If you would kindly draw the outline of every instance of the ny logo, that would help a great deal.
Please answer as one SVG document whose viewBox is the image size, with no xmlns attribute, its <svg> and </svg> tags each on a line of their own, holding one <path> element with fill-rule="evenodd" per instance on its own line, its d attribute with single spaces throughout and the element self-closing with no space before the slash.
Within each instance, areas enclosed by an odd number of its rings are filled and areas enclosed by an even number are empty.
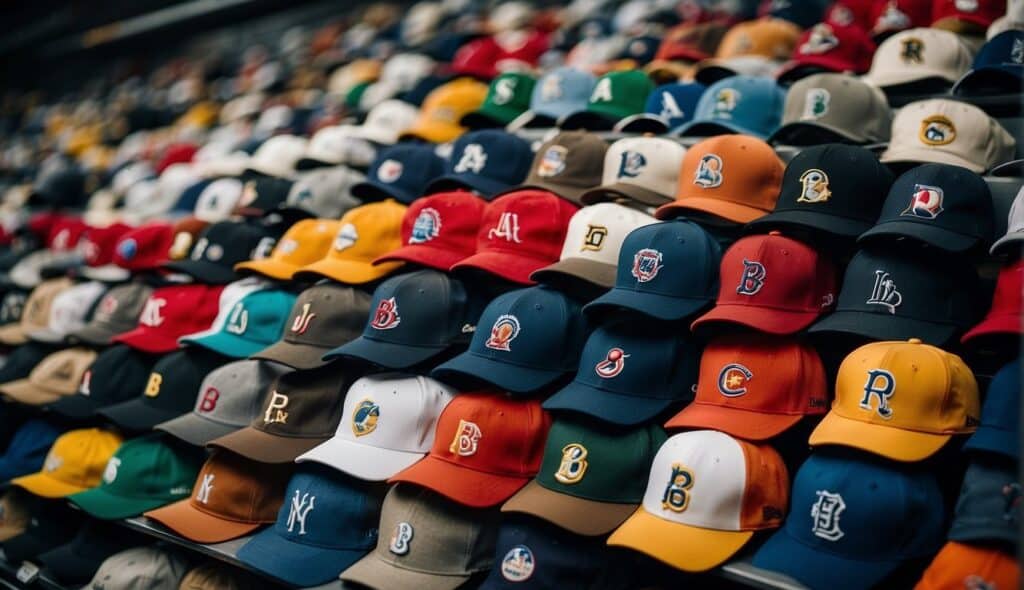
<svg viewBox="0 0 1024 590">
<path fill-rule="evenodd" d="M 232 309 L 225 327 L 227 332 L 239 335 L 244 334 L 247 328 L 248 312 L 240 301 Z"/>
<path fill-rule="evenodd" d="M 889 371 L 878 369 L 873 369 L 868 371 L 866 382 L 863 389 L 864 394 L 859 404 L 863 410 L 872 411 L 871 401 L 873 397 L 877 398 L 877 412 L 884 420 L 892 417 L 893 411 L 889 406 L 889 399 L 893 396 L 895 388 L 895 378 Z"/>
<path fill-rule="evenodd" d="M 162 309 L 166 306 L 167 302 L 164 298 L 150 298 L 146 303 L 139 319 L 140 324 L 151 327 L 158 327 L 166 320 L 162 314 Z"/>
<path fill-rule="evenodd" d="M 306 332 L 312 319 L 316 317 L 316 313 L 310 313 L 311 303 L 304 303 L 300 315 L 295 317 L 290 328 L 292 332 L 300 335 Z"/>
<path fill-rule="evenodd" d="M 454 168 L 454 173 L 465 173 L 471 171 L 474 173 L 479 174 L 485 166 L 487 161 L 487 154 L 481 145 L 476 143 L 466 145 L 460 159 Z"/>
<path fill-rule="evenodd" d="M 766 269 L 760 262 L 754 261 L 743 259 L 744 268 L 742 273 L 740 282 L 736 289 L 736 294 L 751 296 L 757 294 L 764 285 L 766 274 Z"/>
<path fill-rule="evenodd" d="M 517 214 L 510 212 L 502 212 L 496 226 L 488 231 L 488 239 L 500 238 L 509 242 L 520 243 L 519 232 L 520 227 Z"/>
<path fill-rule="evenodd" d="M 289 402 L 289 396 L 278 393 L 275 389 L 272 395 L 264 415 L 264 424 L 283 423 L 287 423 L 288 413 L 284 410 L 287 406 Z"/>
<path fill-rule="evenodd" d="M 887 309 L 890 314 L 895 314 L 895 310 L 902 302 L 902 297 L 889 273 L 882 270 L 875 270 L 875 280 L 872 292 L 865 304 L 874 305 L 880 305 Z"/>
<path fill-rule="evenodd" d="M 811 510 L 811 516 L 813 520 L 812 529 L 813 534 L 829 541 L 836 541 L 843 537 L 845 533 L 840 528 L 840 515 L 845 509 L 845 503 L 840 494 L 821 490 L 816 491 L 818 498 Z"/>
<path fill-rule="evenodd" d="M 562 458 L 558 469 L 554 475 L 555 479 L 561 483 L 566 484 L 575 484 L 583 478 L 589 463 L 586 459 L 588 452 L 584 446 L 578 443 L 571 443 L 562 448 Z"/>
<path fill-rule="evenodd" d="M 693 487 L 694 481 L 693 474 L 685 467 L 678 463 L 672 465 L 670 477 L 663 494 L 662 503 L 663 508 L 677 512 L 684 512 L 688 506 L 689 490 Z"/>
<path fill-rule="evenodd" d="M 296 523 L 299 525 L 299 535 L 306 535 L 305 524 L 308 513 L 314 508 L 315 496 L 310 496 L 307 492 L 300 496 L 300 492 L 297 488 L 291 501 L 290 510 L 287 523 L 288 528 L 288 532 L 292 532 Z"/>
<path fill-rule="evenodd" d="M 460 419 L 457 430 L 449 448 L 450 452 L 462 456 L 471 456 L 475 454 L 478 448 L 478 442 L 482 436 L 481 430 L 475 423 Z"/>
<path fill-rule="evenodd" d="M 196 501 L 197 501 L 203 504 L 208 504 L 210 494 L 214 487 L 215 474 L 211 473 L 206 473 L 203 477 L 196 495 Z"/>
</svg>

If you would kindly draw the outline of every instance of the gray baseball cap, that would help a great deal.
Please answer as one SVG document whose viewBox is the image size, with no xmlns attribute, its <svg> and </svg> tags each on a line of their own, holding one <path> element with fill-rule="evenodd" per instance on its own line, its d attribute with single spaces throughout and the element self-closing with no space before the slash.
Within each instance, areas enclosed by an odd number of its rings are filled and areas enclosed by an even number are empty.
<svg viewBox="0 0 1024 590">
<path fill-rule="evenodd" d="M 956 506 L 954 519 L 948 536 L 950 540 L 959 542 L 1002 541 L 1013 544 L 1017 543 L 1020 512 L 1021 485 L 1018 480 L 1014 463 L 977 458 L 968 466 Z"/>
<path fill-rule="evenodd" d="M 110 344 L 111 339 L 118 334 L 132 330 L 136 327 L 143 306 L 154 289 L 141 282 L 133 282 L 114 287 L 102 297 L 96 306 L 91 318 L 85 326 L 69 333 L 68 338 L 99 346 Z"/>
<path fill-rule="evenodd" d="M 453 503 L 427 489 L 399 483 L 391 489 L 384 501 L 377 545 L 374 551 L 343 572 L 340 577 L 344 582 L 353 582 L 373 588 L 416 588 L 420 590 L 455 590 L 477 573 L 487 571 L 492 567 L 500 513 L 486 509 L 472 509 Z"/>
<path fill-rule="evenodd" d="M 91 281 L 74 285 L 64 290 L 54 298 L 49 310 L 49 318 L 46 326 L 26 333 L 27 337 L 32 340 L 50 343 L 60 343 L 71 333 L 84 327 L 87 317 L 107 288 L 103 283 L 96 281 Z"/>
<path fill-rule="evenodd" d="M 227 364 L 209 373 L 201 384 L 194 409 L 190 413 L 159 424 L 155 428 L 166 432 L 193 445 L 202 446 L 214 439 L 247 427 L 260 412 L 264 396 L 276 379 L 290 369 L 277 363 L 254 360 L 242 360 Z"/>
<path fill-rule="evenodd" d="M 787 93 L 781 126 L 768 138 L 770 143 L 805 146 L 827 143 L 852 143 L 865 145 L 887 142 L 890 137 L 892 113 L 884 93 L 854 76 L 834 73 L 824 73 L 806 77 L 795 83 Z"/>
<path fill-rule="evenodd" d="M 188 569 L 187 561 L 179 554 L 165 549 L 149 546 L 128 549 L 115 554 L 104 560 L 90 582 L 82 590 L 101 590 L 115 588 L 119 590 L 177 590 Z"/>
<path fill-rule="evenodd" d="M 351 190 L 353 186 L 365 180 L 365 175 L 346 166 L 324 167 L 301 173 L 289 192 L 284 203 L 278 209 L 286 211 L 290 210 L 322 219 L 337 219 L 350 209 L 361 204 L 361 201 L 354 197 Z"/>
</svg>

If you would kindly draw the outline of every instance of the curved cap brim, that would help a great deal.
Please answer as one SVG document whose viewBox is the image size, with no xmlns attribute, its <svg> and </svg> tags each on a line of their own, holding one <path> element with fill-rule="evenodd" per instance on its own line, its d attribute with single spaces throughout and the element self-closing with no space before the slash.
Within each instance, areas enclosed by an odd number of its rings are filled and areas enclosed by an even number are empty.
<svg viewBox="0 0 1024 590">
<path fill-rule="evenodd" d="M 458 575 L 454 574 L 447 575 L 424 572 L 403 568 L 382 560 L 375 553 L 371 553 L 344 571 L 340 577 L 343 582 L 350 582 L 370 588 L 414 588 L 418 590 L 456 590 L 470 580 L 471 574 Z"/>
<path fill-rule="evenodd" d="M 677 569 L 693 572 L 707 571 L 725 562 L 742 548 L 753 536 L 753 531 L 727 531 L 689 526 L 659 518 L 640 508 L 608 538 L 608 545 L 627 547 L 650 556 Z"/>
<path fill-rule="evenodd" d="M 371 481 L 384 481 L 421 460 L 427 454 L 393 450 L 365 445 L 342 439 L 332 438 L 296 458 L 295 463 L 310 461 L 322 464 L 362 480 Z"/>
<path fill-rule="evenodd" d="M 715 301 L 713 296 L 706 299 L 681 298 L 624 288 L 614 288 L 582 308 L 586 314 L 601 314 L 612 308 L 623 308 L 639 312 L 662 320 L 671 321 L 680 320 L 691 316 L 703 310 Z"/>
<path fill-rule="evenodd" d="M 691 330 L 695 330 L 713 322 L 727 322 L 742 325 L 772 334 L 783 335 L 796 333 L 808 327 L 821 315 L 814 311 L 800 311 L 732 304 L 723 305 L 719 304 L 691 324 Z"/>
<path fill-rule="evenodd" d="M 894 220 L 876 225 L 861 234 L 857 241 L 863 243 L 877 237 L 911 237 L 940 249 L 955 252 L 963 252 L 970 249 L 983 239 L 979 236 L 968 236 L 942 227 L 900 220 Z"/>
<path fill-rule="evenodd" d="M 395 369 L 405 369 L 424 362 L 447 349 L 443 345 L 431 346 L 415 346 L 375 340 L 364 336 L 359 337 L 324 354 L 323 361 L 330 361 L 342 356 L 347 356 L 362 359 L 386 368 Z"/>
<path fill-rule="evenodd" d="M 121 519 L 140 515 L 145 512 L 164 506 L 178 498 L 167 499 L 157 498 L 131 498 L 112 495 L 103 488 L 94 488 L 71 496 L 67 499 L 89 514 L 97 518 L 107 520 Z"/>
<path fill-rule="evenodd" d="M 249 359 L 271 361 L 287 366 L 293 369 L 311 369 L 321 367 L 328 363 L 322 359 L 324 354 L 330 351 L 330 347 L 323 347 L 306 344 L 292 343 L 282 340 L 251 355 Z"/>
<path fill-rule="evenodd" d="M 548 521 L 571 532 L 586 536 L 595 536 L 607 534 L 622 524 L 637 508 L 639 504 L 627 504 L 593 501 L 548 489 L 533 480 L 520 490 L 502 506 L 501 511 L 526 513 Z"/>
<path fill-rule="evenodd" d="M 623 426 L 632 426 L 651 420 L 674 404 L 684 401 L 680 399 L 651 398 L 614 393 L 590 387 L 574 381 L 545 401 L 541 406 L 547 410 L 568 410 L 595 417 L 606 422 Z"/>
<path fill-rule="evenodd" d="M 728 201 L 703 197 L 685 197 L 685 198 L 659 207 L 655 213 L 655 217 L 662 220 L 686 215 L 693 210 L 723 218 L 736 223 L 748 223 L 768 214 L 768 211 L 752 207 L 744 204 Z"/>
<path fill-rule="evenodd" d="M 374 260 L 372 264 L 377 265 L 382 263 L 399 261 L 410 262 L 423 266 L 447 272 L 451 267 L 472 255 L 462 252 L 457 252 L 426 244 L 415 244 L 404 246 Z"/>
<path fill-rule="evenodd" d="M 760 232 L 765 232 L 770 229 L 779 228 L 797 227 L 824 232 L 847 238 L 855 238 L 872 227 L 872 222 L 852 219 L 815 211 L 803 210 L 785 210 L 783 211 L 776 211 L 754 220 L 747 225 L 748 230 L 755 229 Z"/>
<path fill-rule="evenodd" d="M 535 282 L 529 277 L 533 272 L 551 263 L 551 260 L 543 260 L 531 257 L 516 255 L 511 253 L 485 250 L 464 259 L 451 267 L 451 271 L 469 268 L 478 269 L 516 283 L 530 286 Z"/>
<path fill-rule="evenodd" d="M 441 381 L 457 385 L 466 381 L 491 383 L 501 389 L 517 393 L 526 393 L 538 390 L 556 381 L 565 375 L 564 371 L 552 369 L 542 369 L 502 363 L 470 352 L 464 352 L 434 369 L 430 375 Z"/>
<path fill-rule="evenodd" d="M 885 425 L 859 421 L 841 416 L 832 410 L 822 421 L 812 433 L 809 439 L 810 446 L 836 445 L 854 448 L 901 462 L 915 462 L 923 460 L 935 454 L 952 438 L 953 434 L 935 434 L 908 430 Z"/>
<path fill-rule="evenodd" d="M 245 427 L 245 425 L 236 426 L 218 423 L 193 412 L 157 425 L 153 429 L 165 432 L 192 445 L 199 446 L 204 446 L 209 442 L 215 439 L 235 432 Z"/>
<path fill-rule="evenodd" d="M 71 484 L 61 481 L 45 473 L 36 473 L 11 480 L 10 484 L 24 489 L 37 496 L 45 498 L 63 498 L 86 490 L 90 488 Z"/>
<path fill-rule="evenodd" d="M 849 310 L 851 311 L 836 311 L 826 316 L 809 328 L 808 333 L 815 334 L 830 332 L 845 333 L 877 340 L 906 340 L 910 338 L 920 338 L 924 343 L 942 347 L 947 344 L 961 329 L 953 325 L 935 323 L 915 319 Z"/>
<path fill-rule="evenodd" d="M 366 555 L 373 547 L 357 550 L 333 549 L 314 545 L 297 543 L 280 536 L 273 527 L 257 534 L 238 550 L 236 557 L 241 561 L 262 572 L 296 587 L 305 588 L 323 585 L 336 580 L 341 572 Z"/>
<path fill-rule="evenodd" d="M 181 536 L 199 543 L 208 544 L 224 542 L 247 535 L 258 529 L 266 523 L 248 523 L 230 520 L 202 512 L 192 506 L 190 499 L 185 499 L 164 507 L 147 512 L 143 515 L 157 522 L 170 529 Z"/>
<path fill-rule="evenodd" d="M 809 588 L 835 588 L 840 580 L 844 588 L 873 588 L 900 565 L 901 561 L 890 561 L 882 560 L 860 561 L 848 558 L 834 552 L 819 551 L 790 536 L 784 528 L 774 534 L 759 548 L 752 561 L 754 567 L 780 573 L 794 579 Z"/>
<path fill-rule="evenodd" d="M 209 447 L 228 449 L 246 458 L 259 462 L 276 464 L 283 463 L 291 463 L 299 456 L 329 439 L 325 437 L 285 437 L 272 435 L 250 426 L 208 442 Z"/>
<path fill-rule="evenodd" d="M 780 434 L 797 424 L 805 416 L 797 414 L 775 414 L 696 402 L 687 406 L 666 422 L 665 428 L 684 428 L 717 430 L 738 438 L 756 441 L 767 440 Z"/>
<path fill-rule="evenodd" d="M 530 478 L 486 473 L 463 467 L 429 455 L 388 480 L 389 483 L 404 482 L 413 483 L 432 490 L 460 504 L 476 508 L 485 508 L 502 503 L 527 484 Z"/>
</svg>

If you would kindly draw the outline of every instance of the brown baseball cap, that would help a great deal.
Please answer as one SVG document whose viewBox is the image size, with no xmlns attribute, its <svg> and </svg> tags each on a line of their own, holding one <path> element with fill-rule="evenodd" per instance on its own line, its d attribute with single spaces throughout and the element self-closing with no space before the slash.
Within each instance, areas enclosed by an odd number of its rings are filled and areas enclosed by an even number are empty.
<svg viewBox="0 0 1024 590">
<path fill-rule="evenodd" d="M 194 485 L 191 497 L 145 513 L 146 517 L 156 521 L 184 537 L 193 541 L 206 544 L 223 542 L 249 534 L 264 525 L 275 522 L 292 469 L 290 464 L 270 465 L 260 464 L 226 451 L 215 451 L 201 469 Z"/>
<path fill-rule="evenodd" d="M 265 463 L 291 463 L 299 456 L 333 437 L 341 420 L 345 393 L 353 382 L 362 375 L 363 370 L 342 362 L 314 369 L 297 371 L 281 375 L 267 393 L 258 415 L 249 427 L 211 441 L 207 446 L 227 449 L 250 459 Z"/>
<path fill-rule="evenodd" d="M 601 185 L 604 159 L 607 145 L 598 135 L 584 131 L 567 131 L 560 133 L 542 145 L 536 154 L 528 176 L 523 185 L 507 192 L 529 188 L 546 190 L 576 204 L 582 204 L 580 197 L 589 190 Z"/>
<path fill-rule="evenodd" d="M 56 296 L 73 285 L 73 280 L 63 277 L 42 282 L 33 290 L 27 299 L 20 321 L 0 327 L 0 344 L 15 346 L 27 342 L 27 334 L 31 332 L 44 329 L 49 326 L 50 309 Z"/>
<path fill-rule="evenodd" d="M 63 397 L 75 394 L 79 389 L 83 376 L 97 356 L 96 351 L 85 348 L 76 347 L 55 352 L 44 358 L 31 372 L 27 378 L 0 384 L 0 393 L 18 402 L 29 405 L 42 405 L 54 402 Z"/>
</svg>

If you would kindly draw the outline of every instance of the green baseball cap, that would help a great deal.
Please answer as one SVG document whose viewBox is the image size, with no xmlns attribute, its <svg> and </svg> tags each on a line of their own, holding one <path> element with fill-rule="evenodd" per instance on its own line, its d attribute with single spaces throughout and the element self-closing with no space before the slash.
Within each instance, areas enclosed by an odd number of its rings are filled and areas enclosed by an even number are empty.
<svg viewBox="0 0 1024 590">
<path fill-rule="evenodd" d="M 69 496 L 70 501 L 96 518 L 112 520 L 136 516 L 142 513 L 189 497 L 195 480 L 202 464 L 202 453 L 183 444 L 177 444 L 166 435 L 154 433 L 124 442 L 107 463 L 100 485 L 95 488 Z"/>
<path fill-rule="evenodd" d="M 602 131 L 611 130 L 617 122 L 626 117 L 645 112 L 647 97 L 654 89 L 654 84 L 646 74 L 639 70 L 611 72 L 600 77 L 592 90 L 586 109 L 567 115 L 559 121 L 558 127 L 563 130 L 584 129 L 594 131 Z"/>
<path fill-rule="evenodd" d="M 484 101 L 480 108 L 463 116 L 460 124 L 471 129 L 478 129 L 503 127 L 529 109 L 531 98 L 536 81 L 532 76 L 522 73 L 511 72 L 502 74 L 493 80 L 490 85 Z"/>
<path fill-rule="evenodd" d="M 616 528 L 634 512 L 643 499 L 650 467 L 658 450 L 667 437 L 661 427 L 654 424 L 625 429 L 594 420 L 575 416 L 571 419 L 563 418 L 555 421 L 549 432 L 541 467 L 537 476 L 503 505 L 502 511 L 527 513 L 549 521 L 576 534 L 591 536 L 607 534 Z"/>
</svg>

